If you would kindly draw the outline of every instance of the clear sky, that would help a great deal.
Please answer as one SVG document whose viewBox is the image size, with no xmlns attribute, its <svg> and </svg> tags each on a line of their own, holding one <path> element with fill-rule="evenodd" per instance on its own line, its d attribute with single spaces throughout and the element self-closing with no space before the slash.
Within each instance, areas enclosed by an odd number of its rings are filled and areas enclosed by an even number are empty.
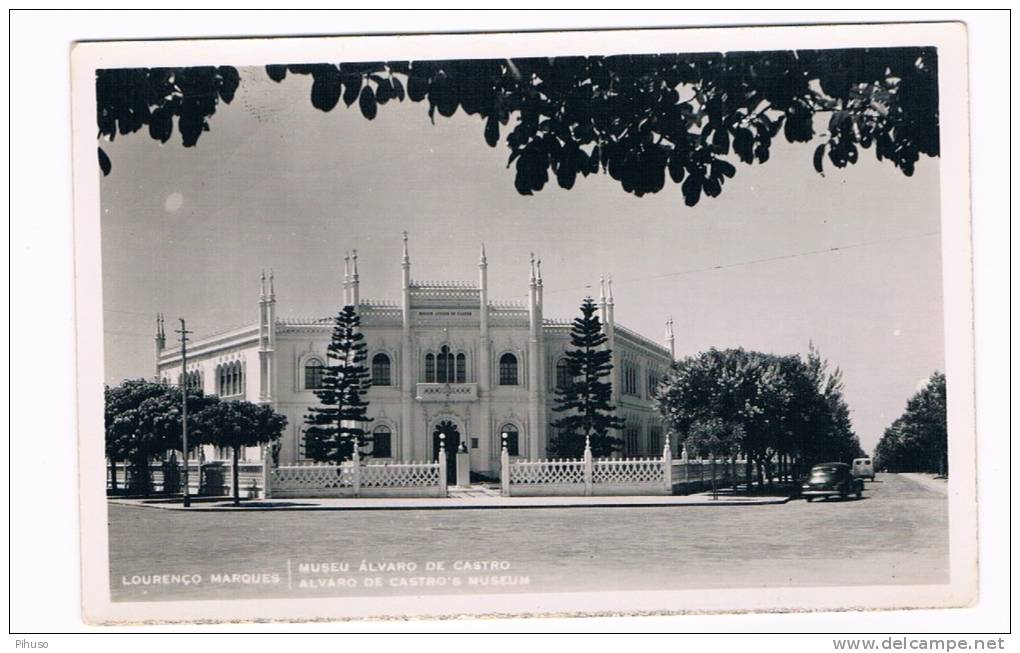
<svg viewBox="0 0 1020 653">
<path fill-rule="evenodd" d="M 666 318 L 673 315 L 679 357 L 713 347 L 742 347 L 778 353 L 805 353 L 811 340 L 843 373 L 855 429 L 868 451 L 928 375 L 944 368 L 941 279 L 938 159 L 921 160 L 910 179 L 867 150 L 858 165 L 817 175 L 811 166 L 812 144 L 791 145 L 777 139 L 766 165 L 740 165 L 719 196 L 687 208 L 677 185 L 638 199 L 605 174 L 580 179 L 570 192 L 552 184 L 530 198 L 516 194 L 504 144 L 489 149 L 482 138 L 483 121 L 461 113 L 429 123 L 426 103 L 388 103 L 371 122 L 342 104 L 327 114 L 313 108 L 309 100 L 310 78 L 292 75 L 277 85 L 259 68 L 241 69 L 242 83 L 232 104 L 220 106 L 195 148 L 182 148 L 177 134 L 164 146 L 141 132 L 104 144 L 114 169 L 102 182 L 102 217 L 106 382 L 153 375 L 154 313 L 164 311 L 171 329 L 182 316 L 197 336 L 256 321 L 260 269 L 274 269 L 279 316 L 326 316 L 335 313 L 341 301 L 344 250 L 358 248 L 362 298 L 399 300 L 401 230 L 409 231 L 413 279 L 476 280 L 479 242 L 486 242 L 492 300 L 526 298 L 530 250 L 543 259 L 546 317 L 572 317 L 585 294 L 597 295 L 599 273 L 613 275 L 617 322 L 661 342 Z"/>
</svg>

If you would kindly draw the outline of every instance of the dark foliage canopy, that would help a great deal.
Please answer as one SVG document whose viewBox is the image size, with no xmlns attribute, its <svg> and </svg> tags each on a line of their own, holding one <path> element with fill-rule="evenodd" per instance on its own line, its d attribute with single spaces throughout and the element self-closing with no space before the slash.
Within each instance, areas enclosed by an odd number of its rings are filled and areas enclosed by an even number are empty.
<svg viewBox="0 0 1020 653">
<path fill-rule="evenodd" d="M 677 361 L 656 391 L 656 400 L 671 429 L 692 453 L 704 455 L 726 455 L 740 451 L 766 465 L 780 455 L 786 455 L 805 464 L 812 464 L 824 460 L 849 461 L 860 453 L 859 443 L 849 421 L 849 411 L 842 394 L 842 383 L 839 369 L 829 374 L 826 364 L 812 347 L 806 361 L 798 356 L 781 356 L 739 349 L 711 350 Z"/>
<path fill-rule="evenodd" d="M 219 102 L 231 103 L 240 81 L 238 71 L 231 66 L 172 68 L 105 69 L 97 71 L 96 85 L 97 101 L 97 124 L 100 136 L 112 141 L 118 133 L 122 135 L 133 133 L 147 126 L 150 137 L 164 143 L 169 140 L 173 132 L 175 119 L 184 147 L 191 147 L 196 144 L 202 132 L 210 129 L 208 120 L 215 112 Z M 99 162 L 105 175 L 111 171 L 111 162 L 103 150 L 99 147 Z"/>
<path fill-rule="evenodd" d="M 875 450 L 875 465 L 882 469 L 897 472 L 946 472 L 948 468 L 947 451 L 948 438 L 946 404 L 946 376 L 937 371 L 929 379 L 927 385 L 910 399 L 903 414 L 885 431 Z"/>
<path fill-rule="evenodd" d="M 404 61 L 327 64 L 270 65 L 265 68 L 270 78 L 282 83 L 288 74 L 312 76 L 311 105 L 323 111 L 354 104 L 369 121 L 390 101 L 427 102 L 429 118 L 452 116 L 459 110 L 482 119 L 484 142 L 495 148 L 503 138 L 509 151 L 508 165 L 515 166 L 515 189 L 524 196 L 542 190 L 553 176 L 560 187 L 570 190 L 578 177 L 607 172 L 627 192 L 639 196 L 660 191 L 669 181 L 680 185 L 686 204 L 693 206 L 703 195 L 718 197 L 726 180 L 737 174 L 734 163 L 765 164 L 776 137 L 803 144 L 820 139 L 813 152 L 813 167 L 822 174 L 826 163 L 840 168 L 858 161 L 861 150 L 873 149 L 878 160 L 888 160 L 908 176 L 921 156 L 939 155 L 937 55 L 933 48 L 882 48 L 439 61 Z M 170 133 L 168 116 L 179 115 L 185 146 L 194 144 L 220 99 L 229 102 L 237 85 L 237 70 L 224 68 L 101 71 L 98 87 L 100 134 L 113 138 L 115 123 L 124 134 L 149 124 L 152 137 L 165 141 Z M 110 161 L 100 152 L 105 172 Z M 204 71 L 193 81 L 191 70 Z"/>
<path fill-rule="evenodd" d="M 606 347 L 606 338 L 593 301 L 589 296 L 580 306 L 581 316 L 574 319 L 571 330 L 571 347 L 565 354 L 570 381 L 564 386 L 556 388 L 554 411 L 566 414 L 551 423 L 556 432 L 549 442 L 549 454 L 561 457 L 581 457 L 588 439 L 593 456 L 607 456 L 622 446 L 621 440 L 609 434 L 610 429 L 621 428 L 623 424 L 613 413 L 616 407 L 611 404 L 612 382 L 606 379 L 612 372 L 612 351 Z"/>
<path fill-rule="evenodd" d="M 120 386 L 105 388 L 106 454 L 109 459 L 117 461 L 128 460 L 137 463 L 146 463 L 153 458 L 161 458 L 169 450 L 180 450 L 182 446 L 181 391 L 179 386 L 140 380 L 125 380 Z M 202 443 L 206 434 L 203 428 L 201 413 L 219 401 L 217 397 L 204 395 L 201 391 L 189 388 L 187 392 L 189 441 L 194 444 Z"/>
</svg>

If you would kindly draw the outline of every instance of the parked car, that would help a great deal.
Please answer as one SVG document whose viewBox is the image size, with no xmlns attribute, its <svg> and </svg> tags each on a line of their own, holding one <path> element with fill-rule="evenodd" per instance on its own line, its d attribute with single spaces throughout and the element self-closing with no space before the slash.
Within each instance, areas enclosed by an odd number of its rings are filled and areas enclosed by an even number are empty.
<svg viewBox="0 0 1020 653">
<path fill-rule="evenodd" d="M 857 458 L 852 461 L 852 473 L 855 477 L 862 478 L 868 478 L 873 481 L 875 480 L 875 471 L 872 459 L 868 458 Z"/>
<path fill-rule="evenodd" d="M 809 503 L 818 497 L 825 498 L 836 496 L 845 499 L 852 495 L 859 499 L 862 497 L 864 482 L 852 474 L 851 466 L 845 463 L 834 462 L 815 465 L 811 470 L 810 474 L 801 487 L 801 494 Z"/>
</svg>

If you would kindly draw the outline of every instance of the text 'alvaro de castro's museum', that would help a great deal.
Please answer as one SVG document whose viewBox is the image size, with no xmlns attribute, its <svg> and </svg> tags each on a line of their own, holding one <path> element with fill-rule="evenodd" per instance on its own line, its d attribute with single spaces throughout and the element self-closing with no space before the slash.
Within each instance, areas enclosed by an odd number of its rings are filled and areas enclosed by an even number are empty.
<svg viewBox="0 0 1020 653">
<path fill-rule="evenodd" d="M 463 445 L 470 454 L 471 472 L 498 476 L 502 434 L 506 434 L 510 455 L 534 459 L 545 458 L 556 385 L 568 378 L 564 354 L 570 347 L 570 320 L 544 319 L 541 265 L 532 259 L 527 303 L 490 301 L 487 289 L 487 262 L 483 246 L 478 263 L 478 283 L 413 281 L 406 233 L 401 260 L 402 296 L 399 302 L 380 302 L 360 299 L 357 254 L 346 260 L 343 301 L 358 308 L 366 344 L 372 385 L 367 393 L 370 434 L 360 451 L 374 458 L 409 461 L 436 458 L 442 433 L 448 453 Z M 319 382 L 333 328 L 333 318 L 278 318 L 272 275 L 262 279 L 258 323 L 192 341 L 187 356 L 188 384 L 224 398 L 268 403 L 289 419 L 278 456 L 281 465 L 304 461 L 304 417 L 317 400 L 313 392 Z M 604 283 L 599 298 L 600 315 L 613 356 L 612 393 L 617 415 L 624 420 L 622 456 L 662 455 L 663 427 L 650 395 L 673 359 L 672 323 L 668 320 L 665 347 L 615 323 L 611 282 L 607 296 Z M 160 323 L 156 338 L 156 377 L 168 382 L 181 381 L 181 352 L 166 347 L 165 331 Z M 255 447 L 244 452 L 247 460 L 258 460 L 261 454 Z M 207 448 L 207 457 L 219 457 Z"/>
</svg>

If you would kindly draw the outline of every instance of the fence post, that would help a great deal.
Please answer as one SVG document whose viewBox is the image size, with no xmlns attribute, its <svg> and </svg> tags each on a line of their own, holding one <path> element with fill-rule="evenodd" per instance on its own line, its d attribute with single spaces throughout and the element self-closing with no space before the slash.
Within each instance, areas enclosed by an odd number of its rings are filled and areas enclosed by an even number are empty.
<svg viewBox="0 0 1020 653">
<path fill-rule="evenodd" d="M 447 462 L 446 458 L 447 456 L 442 434 L 440 436 L 440 447 L 437 459 L 439 479 L 439 496 L 443 498 L 448 497 L 447 480 Z"/>
<path fill-rule="evenodd" d="M 590 440 L 588 436 L 586 436 L 585 447 L 583 456 L 584 468 L 584 492 L 585 496 L 591 496 L 593 493 L 593 462 L 590 444 Z"/>
<path fill-rule="evenodd" d="M 664 490 L 666 495 L 671 495 L 673 486 L 672 481 L 672 454 L 669 437 L 667 432 L 662 456 L 663 476 Z"/>
<path fill-rule="evenodd" d="M 352 477 L 353 497 L 360 497 L 360 459 L 357 440 L 355 440 L 351 461 L 352 465 Z"/>
<path fill-rule="evenodd" d="M 501 454 L 501 466 L 500 470 L 501 482 L 501 496 L 510 496 L 510 459 L 506 443 L 506 436 L 504 433 Z"/>
<path fill-rule="evenodd" d="M 271 454 L 268 446 L 263 446 L 262 451 L 262 482 L 263 490 L 262 495 L 263 499 L 269 499 L 271 496 L 271 484 L 272 476 L 271 461 Z"/>
</svg>

